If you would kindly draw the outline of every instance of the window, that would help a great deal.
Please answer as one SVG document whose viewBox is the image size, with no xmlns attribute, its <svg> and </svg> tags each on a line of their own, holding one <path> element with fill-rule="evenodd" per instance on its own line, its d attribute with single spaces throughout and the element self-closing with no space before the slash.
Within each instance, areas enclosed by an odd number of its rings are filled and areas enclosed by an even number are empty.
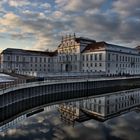
<svg viewBox="0 0 140 140">
<path fill-rule="evenodd" d="M 121 62 L 121 58 L 122 58 L 120 55 L 120 60 Z"/>
<path fill-rule="evenodd" d="M 84 62 L 85 59 L 84 54 L 82 57 Z"/>
<path fill-rule="evenodd" d="M 7 56 L 7 60 L 10 61 L 10 56 Z"/>
<path fill-rule="evenodd" d="M 88 61 L 88 55 L 86 55 L 86 61 Z"/>
<path fill-rule="evenodd" d="M 110 53 L 108 53 L 108 61 L 110 61 Z"/>
<path fill-rule="evenodd" d="M 16 61 L 19 61 L 19 56 L 16 56 Z"/>
<path fill-rule="evenodd" d="M 48 62 L 50 62 L 50 58 L 48 58 Z M 64 61 L 64 57 L 63 55 L 63 59 Z"/>
<path fill-rule="evenodd" d="M 21 58 L 23 59 L 23 62 L 25 62 L 25 57 Z"/>
<path fill-rule="evenodd" d="M 46 58 L 44 58 L 44 62 L 46 62 Z"/>
<path fill-rule="evenodd" d="M 118 61 L 118 54 L 116 54 L 116 61 Z"/>
<path fill-rule="evenodd" d="M 75 70 L 77 70 L 77 65 L 75 65 Z"/>
<path fill-rule="evenodd" d="M 77 55 L 75 55 L 75 61 L 77 61 Z"/>
<path fill-rule="evenodd" d="M 125 60 L 127 63 L 127 57 L 126 55 Z"/>
<path fill-rule="evenodd" d="M 95 60 L 97 60 L 97 54 L 94 55 Z"/>
<path fill-rule="evenodd" d="M 33 62 L 33 58 L 31 57 L 30 56 L 30 61 Z"/>
<path fill-rule="evenodd" d="M 110 67 L 110 63 L 108 63 L 108 67 Z"/>
<path fill-rule="evenodd" d="M 123 60 L 121 61 L 124 61 L 124 57 L 123 55 Z"/>
<path fill-rule="evenodd" d="M 59 61 L 61 61 L 61 56 L 59 56 Z"/>
<path fill-rule="evenodd" d="M 130 57 L 128 57 L 128 63 L 130 61 Z"/>
<path fill-rule="evenodd" d="M 69 59 L 70 62 L 72 60 L 72 56 L 70 54 Z"/>
<path fill-rule="evenodd" d="M 92 62 L 93 58 L 92 54 L 90 54 L 90 55 L 90 59 Z"/>
<path fill-rule="evenodd" d="M 35 57 L 35 61 L 37 64 L 37 57 Z"/>
<path fill-rule="evenodd" d="M 99 105 L 98 110 L 99 113 L 101 113 L 101 105 Z"/>
<path fill-rule="evenodd" d="M 99 60 L 102 60 L 102 54 L 99 54 Z"/>
</svg>

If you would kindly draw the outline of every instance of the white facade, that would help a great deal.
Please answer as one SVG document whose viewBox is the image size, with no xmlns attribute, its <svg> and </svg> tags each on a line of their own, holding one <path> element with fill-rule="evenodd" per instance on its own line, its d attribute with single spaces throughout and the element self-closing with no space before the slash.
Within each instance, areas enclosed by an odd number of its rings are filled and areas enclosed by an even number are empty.
<svg viewBox="0 0 140 140">
<path fill-rule="evenodd" d="M 106 52 L 104 51 L 97 52 L 99 51 L 95 52 L 91 52 L 85 53 L 85 51 L 82 55 L 83 60 L 82 63 L 82 72 L 106 72 Z"/>
<path fill-rule="evenodd" d="M 65 36 L 67 37 L 63 38 L 58 48 L 58 60 L 59 72 L 69 72 L 92 73 L 104 73 L 104 74 L 109 76 L 118 75 L 139 75 L 140 73 L 140 53 L 139 49 L 133 48 L 129 48 L 121 46 L 105 43 L 107 42 L 96 42 L 93 40 L 85 38 L 77 38 L 74 36 Z"/>
<path fill-rule="evenodd" d="M 92 72 L 99 71 L 103 71 L 107 74 L 105 75 L 135 75 L 140 74 L 140 58 L 139 51 L 135 49 L 127 48 L 119 46 L 109 44 L 102 42 L 101 43 L 97 43 L 93 44 L 92 49 L 91 51 L 87 51 L 83 52 L 83 72 L 89 71 Z M 96 45 L 98 45 L 98 47 L 96 50 Z"/>
<path fill-rule="evenodd" d="M 140 73 L 140 48 L 129 48 L 121 46 L 105 43 L 107 42 L 97 42 L 94 40 L 86 38 L 80 37 L 76 37 L 75 34 L 63 37 L 60 44 L 55 52 L 49 52 L 33 51 L 18 49 L 7 49 L 2 52 L 1 57 L 1 67 L 2 71 L 15 72 L 20 74 L 31 75 L 41 75 L 51 73 L 51 74 L 58 73 L 63 75 L 65 74 L 84 75 L 88 74 L 93 75 L 105 75 L 109 76 L 120 75 L 139 75 Z"/>
</svg>

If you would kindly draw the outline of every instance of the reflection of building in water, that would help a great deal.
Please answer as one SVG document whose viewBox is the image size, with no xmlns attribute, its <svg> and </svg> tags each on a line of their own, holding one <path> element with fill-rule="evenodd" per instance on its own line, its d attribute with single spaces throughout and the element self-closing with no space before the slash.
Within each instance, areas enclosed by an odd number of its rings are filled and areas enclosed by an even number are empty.
<svg viewBox="0 0 140 140">
<path fill-rule="evenodd" d="M 72 118 L 72 115 L 74 116 L 74 120 L 78 120 L 81 116 L 82 113 L 82 116 L 84 111 L 84 115 L 88 116 L 89 117 L 96 117 L 103 120 L 113 117 L 130 110 L 130 109 L 134 109 L 136 107 L 140 105 L 140 90 L 138 89 L 134 89 L 136 90 L 131 90 L 118 92 L 111 94 L 107 94 L 103 96 L 100 96 L 86 99 L 75 102 L 66 103 L 62 105 L 60 105 L 59 109 L 63 117 Z M 69 115 L 70 113 L 71 115 Z"/>
<path fill-rule="evenodd" d="M 73 102 L 72 104 L 70 103 L 64 103 L 59 105 L 59 110 L 61 113 L 61 118 L 68 120 L 73 121 L 77 119 L 79 119 L 79 118 L 82 114 L 81 110 L 80 112 L 79 102 Z"/>
</svg>

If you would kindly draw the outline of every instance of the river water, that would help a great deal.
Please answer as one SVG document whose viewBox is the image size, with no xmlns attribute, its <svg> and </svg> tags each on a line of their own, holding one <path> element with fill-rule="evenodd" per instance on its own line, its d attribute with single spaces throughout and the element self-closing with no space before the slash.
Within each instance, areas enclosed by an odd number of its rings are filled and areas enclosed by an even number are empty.
<svg viewBox="0 0 140 140">
<path fill-rule="evenodd" d="M 110 108 L 111 114 L 108 119 L 102 121 L 94 117 L 93 119 L 91 113 L 88 120 L 82 121 L 80 122 L 76 121 L 72 123 L 66 120 L 62 119 L 61 113 L 58 110 L 59 105 L 55 105 L 49 106 L 44 107 L 44 111 L 42 110 L 38 113 L 36 112 L 35 114 L 30 112 L 24 114 L 2 126 L 1 125 L 0 140 L 140 140 L 140 111 L 139 106 L 140 98 L 139 93 L 140 95 L 140 90 L 135 91 L 123 92 L 109 94 L 104 95 L 106 96 L 96 97 L 88 97 L 87 103 L 92 102 L 96 100 L 96 104 L 98 101 L 102 103 L 105 98 L 105 101 L 108 97 L 112 100 L 106 101 L 111 103 L 112 110 Z M 115 110 L 113 112 L 113 101 L 119 102 L 117 101 L 122 102 L 122 106 L 118 105 L 118 109 L 114 107 Z M 103 113 L 107 112 L 107 107 L 102 105 L 101 112 Z M 94 106 L 90 108 L 86 107 L 90 110 L 95 108 Z M 74 101 L 75 106 L 79 101 Z M 79 102 L 85 102 L 85 98 Z M 83 104 L 82 108 L 88 105 Z M 105 113 L 103 118 L 105 118 L 107 114 Z M 96 109 L 97 113 L 99 110 Z M 124 102 L 129 102 L 127 103 Z M 118 110 L 119 107 L 119 112 Z"/>
</svg>

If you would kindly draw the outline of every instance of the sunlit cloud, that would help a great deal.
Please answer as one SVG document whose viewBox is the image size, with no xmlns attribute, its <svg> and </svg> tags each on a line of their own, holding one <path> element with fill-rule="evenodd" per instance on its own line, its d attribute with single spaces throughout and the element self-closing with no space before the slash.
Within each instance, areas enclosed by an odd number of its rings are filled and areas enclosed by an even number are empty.
<svg viewBox="0 0 140 140">
<path fill-rule="evenodd" d="M 9 6 L 16 7 L 20 7 L 25 6 L 30 4 L 31 3 L 27 0 L 7 0 L 7 4 L 8 2 Z"/>
</svg>

